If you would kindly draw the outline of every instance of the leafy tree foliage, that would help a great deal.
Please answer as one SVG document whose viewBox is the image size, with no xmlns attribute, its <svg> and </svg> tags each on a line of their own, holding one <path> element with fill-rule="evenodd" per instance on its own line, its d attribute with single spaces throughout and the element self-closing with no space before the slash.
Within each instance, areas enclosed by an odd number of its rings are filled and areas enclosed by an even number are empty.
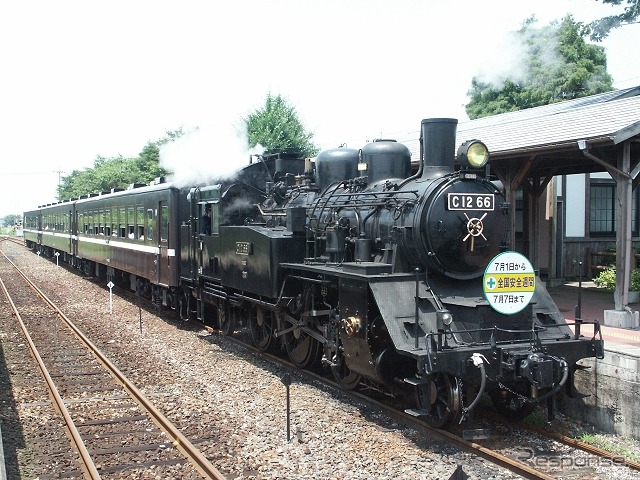
<svg viewBox="0 0 640 480">
<path fill-rule="evenodd" d="M 6 215 L 2 220 L 2 225 L 11 227 L 12 226 L 23 219 L 21 215 L 13 214 L 9 214 L 11 215 Z"/>
<path fill-rule="evenodd" d="M 309 157 L 315 155 L 319 149 L 312 143 L 313 133 L 306 132 L 298 117 L 296 110 L 280 95 L 273 95 L 268 93 L 264 107 L 256 110 L 248 115 L 244 120 L 247 129 L 249 145 L 252 148 L 259 144 L 265 148 L 265 153 L 272 153 L 292 151 L 299 152 L 304 156 Z"/>
<path fill-rule="evenodd" d="M 612 79 L 606 69 L 606 55 L 603 47 L 587 44 L 584 38 L 586 31 L 582 23 L 574 21 L 571 15 L 542 29 L 534 29 L 535 18 L 528 19 L 517 34 L 517 38 L 523 46 L 524 54 L 522 61 L 525 72 L 522 79 L 508 78 L 497 86 L 474 77 L 468 94 L 471 100 L 466 106 L 466 111 L 471 119 L 502 113 L 524 109 L 613 90 Z"/>
<path fill-rule="evenodd" d="M 627 5 L 621 14 L 607 16 L 589 23 L 587 27 L 591 40 L 596 41 L 601 41 L 608 36 L 613 29 L 629 23 L 633 23 L 640 15 L 640 5 L 638 0 L 607 0 L 602 0 L 602 3 L 609 4 L 617 6 L 626 2 Z"/>
<path fill-rule="evenodd" d="M 107 192 L 115 188 L 125 188 L 135 183 L 148 183 L 159 177 L 167 175 L 167 171 L 160 166 L 159 159 L 161 146 L 180 137 L 183 133 L 181 129 L 167 133 L 165 137 L 154 142 L 148 142 L 137 157 L 128 158 L 122 157 L 107 158 L 100 156 L 96 157 L 93 167 L 82 170 L 74 170 L 70 175 L 62 177 L 57 196 L 59 200 L 81 197 L 93 193 Z"/>
</svg>

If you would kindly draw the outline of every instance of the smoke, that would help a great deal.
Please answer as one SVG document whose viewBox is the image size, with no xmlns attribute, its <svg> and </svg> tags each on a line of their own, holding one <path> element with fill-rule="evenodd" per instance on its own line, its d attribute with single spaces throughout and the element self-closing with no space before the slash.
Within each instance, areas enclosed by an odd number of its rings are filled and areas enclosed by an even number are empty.
<svg viewBox="0 0 640 480">
<path fill-rule="evenodd" d="M 235 124 L 231 121 L 220 120 L 217 123 L 188 129 L 185 135 L 162 146 L 160 152 L 160 165 L 172 173 L 167 179 L 179 187 L 211 184 L 228 178 L 232 178 L 235 172 L 249 163 L 250 156 L 262 154 L 264 150 L 260 144 L 249 150 L 246 130 L 243 121 L 239 121 Z"/>
<path fill-rule="evenodd" d="M 535 84 L 537 77 L 535 73 L 541 71 L 555 71 L 564 63 L 558 52 L 559 42 L 558 35 L 559 25 L 541 29 L 529 27 L 516 32 L 506 32 L 503 37 L 496 38 L 494 43 L 486 51 L 486 56 L 481 63 L 476 77 L 480 82 L 485 83 L 498 90 L 502 88 L 505 81 L 510 81 L 516 84 Z"/>
</svg>

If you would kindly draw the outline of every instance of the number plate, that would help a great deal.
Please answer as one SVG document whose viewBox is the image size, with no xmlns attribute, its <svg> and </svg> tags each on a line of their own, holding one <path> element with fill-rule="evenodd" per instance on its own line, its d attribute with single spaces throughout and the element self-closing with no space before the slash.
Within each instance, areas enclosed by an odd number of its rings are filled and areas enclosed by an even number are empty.
<svg viewBox="0 0 640 480">
<path fill-rule="evenodd" d="M 236 242 L 236 254 L 241 255 L 251 255 L 252 253 L 252 243 L 248 242 Z"/>
<path fill-rule="evenodd" d="M 448 193 L 448 210 L 458 211 L 463 210 L 467 211 L 470 210 L 493 211 L 495 207 L 495 198 L 494 194 L 457 193 Z"/>
</svg>

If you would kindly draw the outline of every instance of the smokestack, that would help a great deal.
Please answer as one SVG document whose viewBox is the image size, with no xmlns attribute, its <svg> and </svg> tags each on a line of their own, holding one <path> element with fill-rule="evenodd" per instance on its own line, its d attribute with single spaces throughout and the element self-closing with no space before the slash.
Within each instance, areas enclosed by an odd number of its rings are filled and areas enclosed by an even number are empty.
<svg viewBox="0 0 640 480">
<path fill-rule="evenodd" d="M 456 132 L 458 120 L 450 118 L 434 118 L 432 119 L 423 119 L 421 123 L 421 148 L 423 171 L 421 176 L 429 178 L 439 177 L 454 171 L 455 150 Z"/>
</svg>

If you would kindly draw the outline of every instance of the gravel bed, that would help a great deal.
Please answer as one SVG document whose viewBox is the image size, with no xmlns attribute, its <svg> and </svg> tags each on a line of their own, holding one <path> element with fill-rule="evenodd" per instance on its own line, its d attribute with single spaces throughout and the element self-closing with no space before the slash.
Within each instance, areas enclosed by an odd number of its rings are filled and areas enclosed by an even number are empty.
<svg viewBox="0 0 640 480">
<path fill-rule="evenodd" d="M 16 246 L 3 242 L 2 247 L 26 273 L 42 284 L 42 289 L 109 357 L 206 455 L 216 467 L 231 479 L 407 479 L 415 480 L 448 479 L 460 464 L 470 479 L 507 479 L 520 477 L 471 454 L 426 438 L 417 431 L 398 424 L 363 404 L 349 400 L 341 393 L 292 373 L 291 398 L 291 441 L 286 438 L 286 390 L 281 379 L 287 371 L 243 350 L 225 338 L 210 334 L 197 324 L 166 320 L 119 297 L 113 295 L 113 312 L 109 312 L 109 290 Z M 607 468 L 595 469 L 582 478 L 614 478 L 621 480 L 633 477 L 625 471 L 608 477 Z M 544 450 L 550 446 L 523 441 L 529 448 Z M 626 446 L 640 452 L 635 443 L 623 439 Z"/>
</svg>

